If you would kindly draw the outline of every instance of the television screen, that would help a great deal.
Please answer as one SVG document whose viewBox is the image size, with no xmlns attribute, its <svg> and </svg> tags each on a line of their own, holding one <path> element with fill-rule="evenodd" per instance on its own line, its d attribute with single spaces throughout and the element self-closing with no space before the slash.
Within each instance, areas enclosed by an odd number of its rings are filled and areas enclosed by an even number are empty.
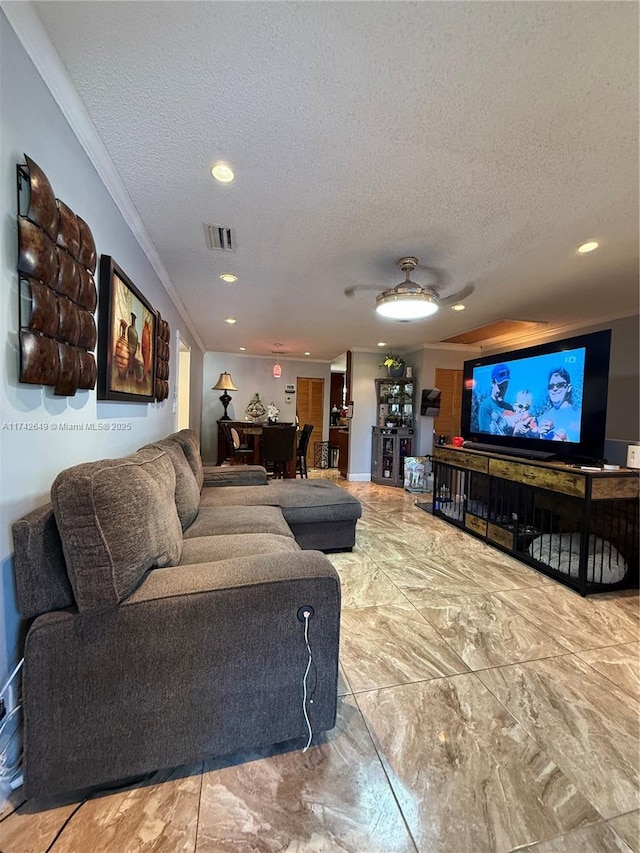
<svg viewBox="0 0 640 853">
<path fill-rule="evenodd" d="M 502 353 L 465 362 L 462 409 L 462 431 L 465 438 L 504 450 L 531 451 L 533 456 L 548 452 L 561 458 L 593 459 L 602 457 L 605 436 L 607 391 L 611 332 L 607 330 L 560 341 L 551 342 L 520 350 Z"/>
<path fill-rule="evenodd" d="M 580 443 L 585 360 L 585 346 L 557 353 L 555 352 L 521 358 L 514 357 L 496 364 L 474 367 L 472 372 L 473 398 L 471 431 L 483 434 Z"/>
</svg>

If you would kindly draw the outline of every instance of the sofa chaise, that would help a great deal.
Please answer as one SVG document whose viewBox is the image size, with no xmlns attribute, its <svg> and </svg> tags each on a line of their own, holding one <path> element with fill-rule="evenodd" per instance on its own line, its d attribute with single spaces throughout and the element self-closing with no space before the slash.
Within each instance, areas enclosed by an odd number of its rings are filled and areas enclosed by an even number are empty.
<svg viewBox="0 0 640 853">
<path fill-rule="evenodd" d="M 203 469 L 196 433 L 182 431 L 125 457 L 86 463 L 60 472 L 51 489 L 52 503 L 29 513 L 13 525 L 16 583 L 20 613 L 29 622 L 25 640 L 22 694 L 24 717 L 24 773 L 26 796 L 46 796 L 116 782 L 138 774 L 308 736 L 303 704 L 303 678 L 308 660 L 301 611 L 313 614 L 308 627 L 316 674 L 309 687 L 314 701 L 306 706 L 313 734 L 331 728 L 335 724 L 341 585 L 332 564 L 318 548 L 351 548 L 360 504 L 338 487 L 308 491 L 302 481 L 288 481 L 289 490 L 267 481 L 264 468 L 245 466 L 226 469 Z"/>
</svg>

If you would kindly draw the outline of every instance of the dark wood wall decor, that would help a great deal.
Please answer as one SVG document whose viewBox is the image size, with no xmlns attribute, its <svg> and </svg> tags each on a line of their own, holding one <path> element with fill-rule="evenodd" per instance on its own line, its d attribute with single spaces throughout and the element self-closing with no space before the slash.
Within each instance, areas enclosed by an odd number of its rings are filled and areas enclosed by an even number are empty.
<svg viewBox="0 0 640 853">
<path fill-rule="evenodd" d="M 56 395 L 73 396 L 77 389 L 92 390 L 96 382 L 96 365 L 93 351 L 96 345 L 97 331 L 93 315 L 97 305 L 97 293 L 94 278 L 97 257 L 94 240 L 89 226 L 60 200 L 56 199 L 46 175 L 35 162 L 25 155 L 26 165 L 17 165 L 18 215 L 18 237 L 20 381 L 24 383 L 54 386 Z"/>
<path fill-rule="evenodd" d="M 98 366 L 98 399 L 151 403 L 156 398 L 156 364 L 158 319 L 154 310 L 144 296 L 109 255 L 102 255 L 100 262 L 100 288 Z"/>
<path fill-rule="evenodd" d="M 168 322 L 162 319 L 159 311 L 156 316 L 158 320 L 157 329 L 156 360 L 156 371 L 155 394 L 156 400 L 160 402 L 168 398 L 169 392 L 169 370 L 170 348 L 170 331 Z"/>
</svg>

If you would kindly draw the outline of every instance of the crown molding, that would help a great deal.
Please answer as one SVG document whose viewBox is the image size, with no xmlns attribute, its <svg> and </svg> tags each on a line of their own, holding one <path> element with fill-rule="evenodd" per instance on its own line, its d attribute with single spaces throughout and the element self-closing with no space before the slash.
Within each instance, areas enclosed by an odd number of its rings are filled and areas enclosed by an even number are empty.
<svg viewBox="0 0 640 853">
<path fill-rule="evenodd" d="M 582 330 L 587 333 L 591 330 L 597 330 L 615 321 L 638 316 L 638 311 L 630 313 L 614 314 L 605 316 L 600 319 L 591 322 L 582 320 L 564 324 L 560 324 L 552 328 L 546 327 L 543 332 L 539 330 L 537 334 L 532 332 L 525 335 L 481 346 L 482 354 L 492 354 L 497 353 L 506 348 L 520 349 L 528 344 L 543 343 L 550 340 L 558 339 L 571 332 Z"/>
<path fill-rule="evenodd" d="M 132 202 L 127 190 L 70 77 L 31 2 L 11 2 L 3 0 L 0 5 L 17 37 L 46 85 L 124 219 L 151 265 L 176 309 L 186 324 L 201 352 L 205 353 L 205 348 L 184 304 L 176 290 L 144 225 Z"/>
<path fill-rule="evenodd" d="M 262 355 L 243 352 L 229 351 L 216 351 L 206 350 L 206 356 L 219 357 L 231 356 L 239 358 L 250 359 L 259 359 L 271 362 L 299 362 L 331 365 L 333 361 L 326 359 L 318 359 L 302 356 L 288 356 L 276 354 Z"/>
</svg>

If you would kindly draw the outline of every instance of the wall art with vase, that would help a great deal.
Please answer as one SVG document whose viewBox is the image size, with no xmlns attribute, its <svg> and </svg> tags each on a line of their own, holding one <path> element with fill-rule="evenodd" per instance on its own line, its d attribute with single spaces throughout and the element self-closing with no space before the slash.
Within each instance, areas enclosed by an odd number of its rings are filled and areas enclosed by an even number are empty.
<svg viewBox="0 0 640 853">
<path fill-rule="evenodd" d="M 156 397 L 157 318 L 156 313 L 140 291 L 109 255 L 102 255 L 100 262 L 100 285 L 98 363 L 98 399 L 134 402 L 152 402 Z"/>
<path fill-rule="evenodd" d="M 97 333 L 94 317 L 97 301 L 97 294 L 94 277 L 96 266 L 96 249 L 90 227 L 63 202 L 56 198 L 46 174 L 32 159 L 25 155 L 26 163 L 17 165 L 20 382 L 54 387 L 56 396 L 74 396 L 77 390 L 92 390 L 96 382 L 96 365 L 94 355 Z"/>
</svg>

